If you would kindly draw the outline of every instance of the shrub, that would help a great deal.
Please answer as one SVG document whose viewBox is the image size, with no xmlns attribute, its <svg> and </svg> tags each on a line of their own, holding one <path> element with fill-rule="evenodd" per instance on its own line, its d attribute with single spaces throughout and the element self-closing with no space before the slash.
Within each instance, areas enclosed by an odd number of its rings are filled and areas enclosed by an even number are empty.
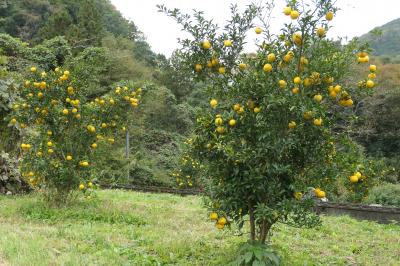
<svg viewBox="0 0 400 266">
<path fill-rule="evenodd" d="M 391 206 L 400 207 L 400 184 L 392 184 L 386 183 L 375 187 L 370 190 L 369 197 L 364 201 L 367 203 L 372 203 L 379 204 L 387 206 Z"/>
<path fill-rule="evenodd" d="M 256 53 L 243 54 L 246 33 L 254 26 L 253 21 L 263 10 L 251 4 L 241 15 L 232 5 L 232 18 L 222 30 L 214 23 L 205 19 L 202 12 L 195 12 L 193 17 L 182 13 L 177 9 L 170 10 L 160 5 L 160 10 L 176 20 L 194 38 L 179 40 L 182 47 L 179 51 L 181 70 L 203 84 L 211 106 L 200 111 L 191 144 L 192 157 L 205 167 L 199 176 L 205 188 L 206 200 L 217 228 L 222 229 L 234 221 L 241 229 L 249 218 L 250 225 L 250 240 L 264 244 L 269 236 L 272 225 L 279 222 L 297 226 L 312 227 L 320 222 L 312 210 L 314 197 L 323 198 L 330 197 L 329 187 L 334 186 L 341 174 L 335 172 L 339 151 L 353 148 L 347 141 L 347 129 L 353 118 L 352 106 L 364 95 L 372 92 L 374 73 L 355 84 L 346 83 L 351 68 L 357 61 L 361 64 L 369 61 L 367 48 L 359 46 L 355 40 L 343 45 L 325 37 L 330 27 L 329 21 L 333 18 L 336 10 L 331 0 L 321 0 L 308 7 L 297 1 L 287 1 L 286 14 L 291 17 L 291 22 L 286 23 L 279 35 L 272 34 L 264 22 L 265 27 L 256 27 L 255 31 L 259 36 Z M 357 176 L 356 182 L 362 182 L 356 165 L 351 164 L 348 172 Z M 375 73 L 375 66 L 371 66 L 370 71 Z M 269 10 L 273 5 L 267 4 Z"/>
<path fill-rule="evenodd" d="M 13 111 L 8 118 L 9 123 L 22 131 L 22 140 L 21 149 L 22 157 L 21 168 L 22 174 L 32 186 L 45 191 L 49 199 L 56 203 L 65 203 L 72 195 L 72 191 L 79 189 L 86 193 L 90 193 L 96 173 L 97 150 L 98 146 L 112 146 L 118 140 L 118 136 L 126 130 L 126 116 L 130 113 L 128 108 L 135 108 L 139 102 L 142 88 L 132 89 L 125 87 L 119 87 L 105 95 L 92 101 L 86 97 L 85 91 L 75 86 L 74 76 L 67 70 L 56 69 L 46 73 L 32 67 L 31 74 L 20 88 L 20 95 L 22 99 L 17 101 L 13 105 Z"/>
</svg>

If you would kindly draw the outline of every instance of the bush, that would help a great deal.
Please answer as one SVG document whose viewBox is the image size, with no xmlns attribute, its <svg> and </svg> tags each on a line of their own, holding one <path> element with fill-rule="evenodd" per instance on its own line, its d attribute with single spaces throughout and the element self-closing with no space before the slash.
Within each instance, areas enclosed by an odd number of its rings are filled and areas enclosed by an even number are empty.
<svg viewBox="0 0 400 266">
<path fill-rule="evenodd" d="M 45 191 L 48 199 L 55 203 L 65 203 L 73 195 L 72 191 L 80 189 L 86 193 L 90 193 L 98 170 L 95 166 L 98 159 L 97 147 L 102 146 L 111 147 L 118 139 L 118 135 L 125 133 L 129 108 L 135 108 L 138 104 L 142 88 L 132 89 L 125 87 L 118 87 L 113 91 L 92 101 L 87 98 L 87 92 L 76 86 L 74 76 L 67 70 L 56 69 L 47 73 L 38 71 L 37 67 L 32 67 L 30 76 L 19 89 L 21 98 L 13 104 L 13 111 L 8 118 L 9 124 L 22 130 L 22 138 L 21 151 L 23 159 L 21 163 L 22 174 L 32 186 Z"/>
<path fill-rule="evenodd" d="M 370 190 L 369 196 L 365 201 L 366 203 L 370 203 L 379 204 L 386 206 L 391 206 L 400 207 L 400 184 L 391 184 L 387 183 L 375 187 Z"/>
</svg>

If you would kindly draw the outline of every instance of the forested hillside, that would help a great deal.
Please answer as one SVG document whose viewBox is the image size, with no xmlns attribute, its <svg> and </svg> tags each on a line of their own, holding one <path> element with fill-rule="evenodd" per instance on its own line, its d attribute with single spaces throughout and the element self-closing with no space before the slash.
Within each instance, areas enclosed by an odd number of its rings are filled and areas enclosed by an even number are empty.
<svg viewBox="0 0 400 266">
<path fill-rule="evenodd" d="M 11 108 L 9 101 L 18 96 L 18 87 L 31 66 L 35 66 L 44 71 L 48 71 L 60 66 L 76 74 L 76 82 L 85 92 L 89 98 L 94 99 L 113 89 L 117 81 L 132 86 L 146 85 L 141 108 L 131 117 L 130 134 L 130 160 L 120 159 L 124 153 L 124 139 L 120 140 L 117 148 L 110 151 L 104 150 L 104 159 L 99 167 L 104 169 L 98 178 L 108 182 L 128 182 L 171 185 L 175 183 L 169 175 L 176 165 L 182 140 L 189 131 L 193 120 L 193 108 L 188 104 L 193 87 L 190 83 L 175 75 L 173 67 L 164 56 L 155 54 L 146 41 L 144 35 L 133 22 L 125 19 L 108 0 L 26 0 L 18 1 L 2 0 L 0 4 L 0 41 L 1 53 L 0 62 L 2 70 L 0 84 L 1 134 L 0 148 L 17 155 L 20 151 L 15 149 L 15 141 L 20 133 L 7 127 L 8 121 L 3 120 Z M 9 95 L 9 87 L 15 87 L 15 94 Z M 130 180 L 127 179 L 128 168 L 130 172 Z"/>
</svg>

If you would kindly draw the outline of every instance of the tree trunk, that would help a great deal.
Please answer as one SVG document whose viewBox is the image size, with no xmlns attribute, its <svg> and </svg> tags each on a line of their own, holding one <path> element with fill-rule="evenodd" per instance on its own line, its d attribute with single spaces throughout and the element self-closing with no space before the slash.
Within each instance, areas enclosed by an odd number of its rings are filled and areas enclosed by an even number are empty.
<svg viewBox="0 0 400 266">
<path fill-rule="evenodd" d="M 253 207 L 251 203 L 249 203 L 249 210 L 250 226 L 250 237 L 252 241 L 255 241 L 256 239 L 255 224 L 255 220 Z"/>
<path fill-rule="evenodd" d="M 265 220 L 264 219 L 262 226 L 260 238 L 260 242 L 261 244 L 265 244 L 268 234 L 272 226 L 273 225 L 269 223 Z"/>
</svg>

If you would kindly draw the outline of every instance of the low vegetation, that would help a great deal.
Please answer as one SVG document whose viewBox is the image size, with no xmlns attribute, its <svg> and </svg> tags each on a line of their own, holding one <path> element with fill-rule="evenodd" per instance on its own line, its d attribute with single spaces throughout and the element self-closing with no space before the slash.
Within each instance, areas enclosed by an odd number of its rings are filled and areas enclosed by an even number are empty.
<svg viewBox="0 0 400 266">
<path fill-rule="evenodd" d="M 195 196 L 183 197 L 166 194 L 151 194 L 110 190 L 97 192 L 98 198 L 82 201 L 70 206 L 59 209 L 45 208 L 39 197 L 35 195 L 16 197 L 0 196 L 0 261 L 7 265 L 198 265 L 224 265 L 227 261 L 235 259 L 239 244 L 246 240 L 246 235 L 239 236 L 216 229 L 206 217 L 206 211 L 202 206 L 201 198 Z M 372 222 L 360 222 L 347 217 L 322 217 L 322 226 L 312 229 L 297 229 L 281 225 L 275 226 L 272 243 L 286 265 L 396 265 L 400 249 L 400 227 L 396 225 L 383 225 Z"/>
</svg>

